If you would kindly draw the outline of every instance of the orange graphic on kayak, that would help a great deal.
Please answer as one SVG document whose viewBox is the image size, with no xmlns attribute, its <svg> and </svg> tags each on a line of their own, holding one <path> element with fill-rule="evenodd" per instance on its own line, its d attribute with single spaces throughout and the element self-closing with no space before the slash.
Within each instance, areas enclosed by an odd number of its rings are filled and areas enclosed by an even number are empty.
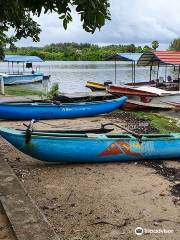
<svg viewBox="0 0 180 240">
<path fill-rule="evenodd" d="M 137 152 L 131 152 L 131 149 L 130 144 L 127 143 L 123 141 L 115 141 L 117 142 L 113 143 L 104 150 L 104 151 L 99 154 L 99 156 L 104 157 L 102 156 L 116 155 L 124 153 L 130 156 L 137 157 L 142 157 L 142 154 Z"/>
</svg>

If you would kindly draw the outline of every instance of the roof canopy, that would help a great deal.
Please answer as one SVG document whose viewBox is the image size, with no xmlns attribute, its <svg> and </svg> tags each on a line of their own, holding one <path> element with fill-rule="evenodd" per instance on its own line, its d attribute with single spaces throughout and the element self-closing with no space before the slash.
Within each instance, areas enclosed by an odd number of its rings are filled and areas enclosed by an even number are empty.
<svg viewBox="0 0 180 240">
<path fill-rule="evenodd" d="M 143 53 L 119 53 L 115 54 L 107 58 L 107 60 L 111 60 L 122 61 L 134 61 L 134 62 L 138 61 L 140 57 L 142 54 Z"/>
<path fill-rule="evenodd" d="M 5 55 L 4 61 L 9 62 L 43 62 L 43 61 L 40 57 L 34 56 L 30 56 L 14 55 Z"/>
<path fill-rule="evenodd" d="M 180 66 L 180 51 L 157 51 L 153 52 L 146 52 L 142 54 L 137 63 L 138 66 L 150 66 L 165 65 L 169 65 Z"/>
</svg>

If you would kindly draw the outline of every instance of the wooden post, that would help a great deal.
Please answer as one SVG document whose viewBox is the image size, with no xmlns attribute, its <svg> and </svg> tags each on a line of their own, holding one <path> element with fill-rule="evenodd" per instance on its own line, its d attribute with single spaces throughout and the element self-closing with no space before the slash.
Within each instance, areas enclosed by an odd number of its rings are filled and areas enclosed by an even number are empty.
<svg viewBox="0 0 180 240">
<path fill-rule="evenodd" d="M 116 58 L 115 60 L 115 85 L 116 83 Z"/>
<path fill-rule="evenodd" d="M 1 92 L 3 96 L 5 94 L 4 81 L 3 77 L 1 77 Z"/>
</svg>

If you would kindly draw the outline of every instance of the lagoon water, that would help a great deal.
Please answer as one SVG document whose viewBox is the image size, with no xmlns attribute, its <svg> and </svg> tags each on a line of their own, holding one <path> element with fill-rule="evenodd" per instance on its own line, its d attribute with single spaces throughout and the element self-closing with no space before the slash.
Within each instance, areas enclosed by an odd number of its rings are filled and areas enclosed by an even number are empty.
<svg viewBox="0 0 180 240">
<path fill-rule="evenodd" d="M 52 75 L 48 84 L 48 89 L 55 83 L 59 83 L 59 88 L 61 92 L 82 92 L 89 91 L 85 86 L 87 80 L 96 81 L 102 83 L 105 81 L 109 80 L 115 83 L 115 67 L 114 62 L 108 61 L 95 62 L 87 61 L 45 61 L 47 62 L 33 64 L 34 70 L 40 66 L 40 70 L 44 73 Z M 132 81 L 132 74 L 131 65 L 123 62 L 117 62 L 117 77 L 116 84 L 124 83 Z M 136 81 L 145 81 L 149 80 L 149 67 L 143 68 L 145 67 L 136 67 Z M 33 84 L 24 86 L 35 89 L 42 90 L 46 87 L 42 84 Z M 0 72 L 8 72 L 8 63 L 0 63 Z M 164 76 L 165 72 L 165 68 L 160 68 L 160 76 Z M 155 66 L 154 69 L 152 78 L 156 78 L 156 72 L 157 70 Z M 17 64 L 13 64 L 14 71 L 18 70 Z M 171 75 L 173 74 L 172 69 L 169 68 L 167 74 L 171 71 Z M 19 64 L 19 70 L 22 71 L 22 64 Z M 12 67 L 10 63 L 10 67 L 12 71 Z M 27 73 L 30 70 L 26 69 Z"/>
</svg>

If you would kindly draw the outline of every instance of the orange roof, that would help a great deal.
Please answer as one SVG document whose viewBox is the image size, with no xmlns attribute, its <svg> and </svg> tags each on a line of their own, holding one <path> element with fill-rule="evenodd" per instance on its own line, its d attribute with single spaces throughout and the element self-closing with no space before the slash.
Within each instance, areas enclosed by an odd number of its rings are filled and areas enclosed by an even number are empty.
<svg viewBox="0 0 180 240">
<path fill-rule="evenodd" d="M 137 65 L 142 66 L 159 65 L 157 64 L 164 65 L 180 65 L 180 51 L 155 51 L 153 52 L 146 52 L 142 54 L 138 61 Z"/>
</svg>

